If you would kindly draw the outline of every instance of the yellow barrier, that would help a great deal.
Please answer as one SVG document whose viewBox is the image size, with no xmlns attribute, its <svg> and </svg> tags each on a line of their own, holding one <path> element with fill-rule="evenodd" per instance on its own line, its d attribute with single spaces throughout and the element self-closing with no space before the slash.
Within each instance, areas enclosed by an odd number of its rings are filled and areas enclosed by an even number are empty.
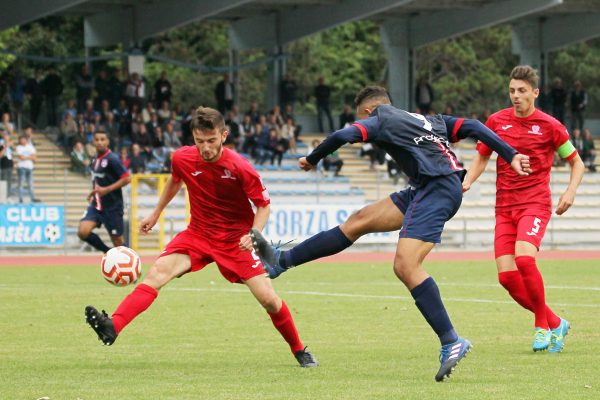
<svg viewBox="0 0 600 400">
<path fill-rule="evenodd" d="M 145 235 L 143 240 L 144 244 L 143 249 L 140 242 L 139 226 L 142 219 L 139 212 L 144 209 L 153 209 L 156 205 L 161 194 L 170 175 L 168 174 L 133 174 L 130 186 L 131 190 L 130 235 L 130 247 L 137 251 L 141 250 L 156 253 L 164 249 L 166 236 L 165 215 L 168 211 L 166 208 L 160 216 L 155 229 L 158 227 L 158 231 L 154 230 L 149 235 Z M 151 206 L 140 201 L 140 184 L 142 182 L 152 189 L 156 189 L 156 192 L 151 194 L 153 199 Z M 187 191 L 184 184 L 183 189 L 185 198 L 185 218 L 186 224 L 189 223 L 190 215 L 189 202 L 187 199 Z M 171 236 L 174 235 L 171 228 Z"/>
</svg>

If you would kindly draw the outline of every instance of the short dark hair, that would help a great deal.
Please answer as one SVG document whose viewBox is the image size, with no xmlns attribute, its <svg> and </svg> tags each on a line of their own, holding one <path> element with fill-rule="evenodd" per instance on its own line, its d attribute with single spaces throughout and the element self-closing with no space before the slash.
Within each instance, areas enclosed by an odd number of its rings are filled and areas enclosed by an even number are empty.
<svg viewBox="0 0 600 400">
<path fill-rule="evenodd" d="M 98 134 L 102 134 L 107 136 L 107 138 L 109 137 L 108 133 L 106 131 L 102 129 L 97 129 L 99 130 L 94 131 L 94 136 Z"/>
<path fill-rule="evenodd" d="M 518 65 L 511 71 L 510 78 L 517 80 L 522 80 L 528 82 L 532 87 L 534 89 L 538 88 L 539 81 L 539 77 L 536 69 L 528 65 Z"/>
<path fill-rule="evenodd" d="M 376 99 L 380 99 L 387 103 L 387 102 L 391 103 L 391 98 L 388 92 L 384 87 L 378 86 L 367 86 L 359 91 L 354 100 L 354 106 L 357 107 L 363 103 L 367 100 Z"/>
<path fill-rule="evenodd" d="M 217 129 L 222 132 L 225 130 L 225 124 L 224 119 L 221 113 L 214 109 L 207 107 L 198 107 L 193 113 L 191 123 L 191 130 L 208 130 Z"/>
</svg>

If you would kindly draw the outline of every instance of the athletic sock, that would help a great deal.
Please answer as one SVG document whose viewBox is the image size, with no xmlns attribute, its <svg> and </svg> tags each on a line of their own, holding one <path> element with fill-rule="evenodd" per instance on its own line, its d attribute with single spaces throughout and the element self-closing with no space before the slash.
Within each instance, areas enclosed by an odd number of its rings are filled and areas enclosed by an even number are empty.
<svg viewBox="0 0 600 400">
<path fill-rule="evenodd" d="M 276 313 L 268 313 L 275 327 L 289 345 L 292 352 L 293 353 L 304 349 L 304 346 L 300 340 L 293 318 L 285 302 L 282 301 L 282 308 Z"/>
<path fill-rule="evenodd" d="M 148 308 L 156 298 L 158 294 L 157 290 L 145 284 L 138 284 L 135 288 L 120 304 L 112 315 L 112 319 L 115 330 L 117 334 L 136 317 Z"/>
<path fill-rule="evenodd" d="M 439 289 L 432 277 L 429 277 L 410 291 L 412 296 L 415 300 L 416 305 L 428 323 L 438 336 L 442 345 L 450 344 L 458 340 L 458 336 L 453 327 L 441 298 Z"/>
<path fill-rule="evenodd" d="M 102 240 L 99 236 L 94 233 L 90 233 L 88 237 L 84 240 L 86 242 L 96 249 L 105 253 L 110 249 Z"/>
<path fill-rule="evenodd" d="M 544 287 L 543 280 L 538 268 L 534 257 L 526 256 L 520 256 L 515 258 L 515 262 L 520 273 L 521 274 L 524 286 L 528 294 L 535 317 L 535 327 L 546 329 L 550 328 L 548 322 L 546 315 L 546 309 Z"/>
<path fill-rule="evenodd" d="M 498 279 L 500 283 L 509 293 L 512 298 L 520 305 L 524 308 L 532 312 L 533 312 L 533 305 L 530 299 L 521 274 L 517 269 L 512 271 L 506 271 L 498 273 Z M 550 328 L 553 329 L 560 325 L 560 319 L 546 304 L 546 317 Z"/>
<path fill-rule="evenodd" d="M 304 241 L 290 250 L 282 252 L 279 261 L 280 265 L 286 268 L 303 264 L 307 262 L 338 253 L 342 251 L 353 244 L 344 234 L 341 230 L 339 226 L 326 231 L 321 232 Z"/>
</svg>

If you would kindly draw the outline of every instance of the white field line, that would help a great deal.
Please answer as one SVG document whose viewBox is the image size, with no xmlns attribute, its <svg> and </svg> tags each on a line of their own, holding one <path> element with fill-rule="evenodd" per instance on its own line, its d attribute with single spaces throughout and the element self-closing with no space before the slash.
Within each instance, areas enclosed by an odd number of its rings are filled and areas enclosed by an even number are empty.
<svg viewBox="0 0 600 400">
<path fill-rule="evenodd" d="M 332 297 L 353 298 L 394 300 L 413 301 L 412 297 L 407 296 L 387 295 L 375 295 L 348 293 L 325 292 L 309 291 L 281 290 L 279 288 L 277 292 L 283 294 L 315 296 Z M 473 298 L 463 298 L 443 297 L 444 301 L 454 302 L 475 303 L 508 304 L 514 304 L 513 300 L 497 300 Z M 248 289 L 233 289 L 201 288 L 166 288 L 162 290 L 201 292 L 216 292 L 239 293 L 248 293 Z M 571 307 L 600 308 L 600 304 L 578 303 L 552 303 L 551 306 Z"/>
</svg>

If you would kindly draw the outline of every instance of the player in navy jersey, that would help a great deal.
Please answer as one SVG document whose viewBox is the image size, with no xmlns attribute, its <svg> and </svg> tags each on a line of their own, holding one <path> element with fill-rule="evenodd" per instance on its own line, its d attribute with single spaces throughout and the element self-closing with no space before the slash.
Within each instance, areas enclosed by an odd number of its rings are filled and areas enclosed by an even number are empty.
<svg viewBox="0 0 600 400">
<path fill-rule="evenodd" d="M 324 157 L 346 143 L 373 142 L 386 151 L 410 178 L 409 187 L 373 204 L 367 206 L 352 215 L 342 225 L 311 237 L 289 251 L 283 252 L 269 245 L 258 231 L 252 231 L 253 244 L 271 277 L 275 277 L 287 269 L 326 256 L 338 253 L 348 247 L 361 236 L 369 233 L 393 231 L 401 228 L 394 263 L 394 272 L 410 291 L 419 310 L 438 336 L 442 346 L 440 352 L 440 367 L 435 377 L 438 382 L 444 380 L 471 348 L 470 342 L 458 336 L 445 309 L 436 283 L 421 266 L 424 259 L 440 239 L 444 224 L 457 212 L 462 200 L 462 179 L 465 175 L 449 145 L 466 137 L 476 137 L 497 151 L 520 176 L 530 173 L 528 157 L 519 154 L 478 121 L 439 115 L 427 116 L 411 113 L 391 106 L 389 95 L 384 88 L 374 86 L 361 90 L 355 100 L 359 120 L 350 127 L 339 130 L 329 136 L 308 156 L 299 160 L 300 168 L 309 171 Z"/>
<path fill-rule="evenodd" d="M 156 298 L 159 290 L 174 278 L 190 272 L 198 271 L 214 261 L 224 278 L 233 283 L 244 283 L 267 312 L 273 324 L 287 343 L 301 367 L 315 367 L 319 364 L 300 339 L 292 315 L 285 302 L 277 296 L 259 258 L 253 249 L 249 232 L 251 228 L 261 231 L 267 222 L 270 211 L 270 201 L 267 190 L 262 183 L 258 174 L 246 159 L 223 146 L 228 133 L 222 115 L 214 109 L 200 107 L 194 114 L 191 125 L 195 146 L 185 146 L 175 152 L 172 159 L 172 172 L 154 210 L 140 222 L 140 233 L 147 234 L 154 227 L 164 209 L 185 183 L 188 191 L 191 211 L 191 219 L 188 228 L 175 236 L 168 244 L 142 281 L 121 303 L 111 317 L 89 305 L 85 310 L 86 320 L 104 344 L 111 345 L 123 329 L 136 317 L 150 306 Z M 252 208 L 250 201 L 255 205 L 256 213 Z"/>
<path fill-rule="evenodd" d="M 123 197 L 121 188 L 130 183 L 131 178 L 129 173 L 122 164 L 118 155 L 112 153 L 109 147 L 109 138 L 107 133 L 103 131 L 96 131 L 93 136 L 93 141 L 97 154 L 90 164 L 92 171 L 92 189 L 87 199 L 90 203 L 84 216 L 80 221 L 78 231 L 78 237 L 105 254 L 110 249 L 93 230 L 103 224 L 109 234 L 114 246 L 124 245 L 124 223 L 123 219 L 124 209 Z"/>
</svg>

